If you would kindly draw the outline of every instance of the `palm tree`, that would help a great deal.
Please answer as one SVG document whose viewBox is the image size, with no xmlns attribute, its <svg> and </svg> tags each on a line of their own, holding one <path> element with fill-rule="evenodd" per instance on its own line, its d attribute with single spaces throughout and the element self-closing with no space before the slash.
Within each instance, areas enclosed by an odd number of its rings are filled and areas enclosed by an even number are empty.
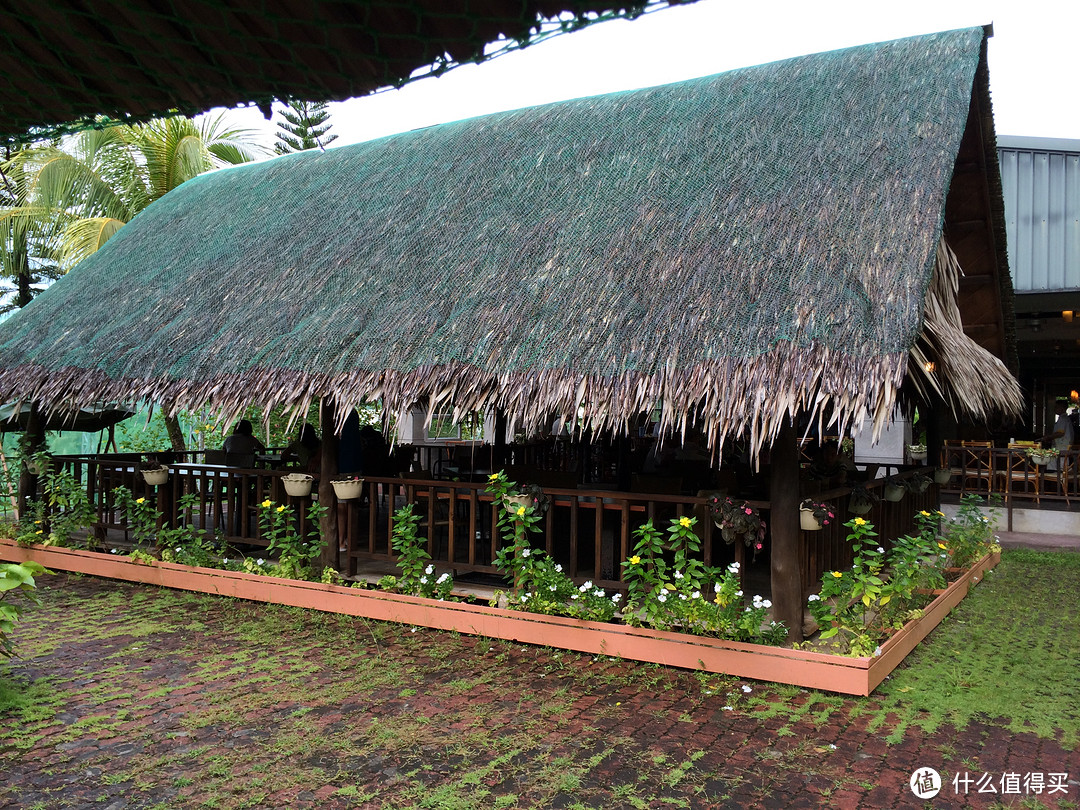
<svg viewBox="0 0 1080 810">
<path fill-rule="evenodd" d="M 180 116 L 153 120 L 144 124 L 115 126 L 82 132 L 65 144 L 29 150 L 21 157 L 31 178 L 32 202 L 38 212 L 51 211 L 61 218 L 62 226 L 57 248 L 65 270 L 95 252 L 124 225 L 147 206 L 192 177 L 216 168 L 252 161 L 267 153 L 252 137 L 252 131 L 228 127 L 223 115 L 196 120 Z"/>
<path fill-rule="evenodd" d="M 60 271 L 47 239 L 46 222 L 41 218 L 29 215 L 24 208 L 28 193 L 28 179 L 17 157 L 29 147 L 8 145 L 4 149 L 0 165 L 0 315 L 25 306 L 41 289 L 41 285 L 58 277 Z"/>
<path fill-rule="evenodd" d="M 268 153 L 254 138 L 254 131 L 228 127 L 223 115 L 196 120 L 180 116 L 153 120 L 143 124 L 114 126 L 84 131 L 58 146 L 54 144 L 22 151 L 10 164 L 26 176 L 29 189 L 20 211 L 54 236 L 57 256 L 64 271 L 101 248 L 122 226 L 147 206 L 192 177 L 216 168 L 252 161 Z M 165 417 L 166 426 L 174 450 L 183 451 L 186 444 L 177 418 Z"/>
</svg>

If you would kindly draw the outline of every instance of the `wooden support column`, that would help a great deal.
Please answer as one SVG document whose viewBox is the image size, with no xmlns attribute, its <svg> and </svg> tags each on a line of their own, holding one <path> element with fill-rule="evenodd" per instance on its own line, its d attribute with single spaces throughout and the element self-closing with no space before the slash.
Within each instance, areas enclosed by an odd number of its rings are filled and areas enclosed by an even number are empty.
<svg viewBox="0 0 1080 810">
<path fill-rule="evenodd" d="M 335 428 L 336 410 L 332 402 L 325 398 L 320 402 L 320 421 L 322 428 L 321 461 L 318 492 L 320 505 L 325 507 L 320 519 L 320 532 L 324 544 L 322 548 L 319 561 L 321 566 L 337 568 L 339 543 L 338 531 L 337 500 L 330 481 L 338 475 L 338 459 L 339 437 Z"/>
<path fill-rule="evenodd" d="M 27 514 L 29 500 L 37 496 L 37 490 L 38 476 L 31 473 L 26 464 L 26 460 L 39 451 L 45 449 L 46 444 L 44 426 L 36 405 L 31 405 L 27 418 L 21 463 L 19 475 L 17 505 L 18 505 L 17 516 L 21 518 Z"/>
<path fill-rule="evenodd" d="M 799 455 L 797 432 L 789 420 L 780 431 L 771 449 L 770 525 L 771 537 L 771 587 L 774 619 L 785 624 L 788 643 L 803 641 L 803 620 L 802 561 L 800 552 L 799 495 Z"/>
<path fill-rule="evenodd" d="M 926 426 L 927 464 L 936 468 L 941 465 L 941 459 L 943 443 L 942 418 L 941 412 L 943 403 L 939 399 L 931 403 L 924 403 L 920 409 L 920 422 L 925 418 Z"/>
<path fill-rule="evenodd" d="M 506 462 L 506 449 L 507 445 L 506 434 L 508 426 L 508 421 L 506 412 L 502 409 L 496 409 L 495 416 L 495 433 L 492 444 L 493 451 L 492 468 L 492 472 L 496 472 L 505 468 Z"/>
</svg>

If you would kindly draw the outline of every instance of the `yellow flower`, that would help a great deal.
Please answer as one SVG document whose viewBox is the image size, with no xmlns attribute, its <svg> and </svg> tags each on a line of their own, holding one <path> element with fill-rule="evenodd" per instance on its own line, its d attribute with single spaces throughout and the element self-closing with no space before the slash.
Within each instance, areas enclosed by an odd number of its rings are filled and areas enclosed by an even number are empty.
<svg viewBox="0 0 1080 810">
<path fill-rule="evenodd" d="M 526 514 L 526 508 L 523 506 L 519 506 L 519 507 L 516 513 L 520 518 Z"/>
<path fill-rule="evenodd" d="M 680 518 L 679 522 L 682 527 L 687 528 L 691 527 L 691 520 L 688 516 L 684 516 Z"/>
<path fill-rule="evenodd" d="M 938 545 L 940 549 L 944 550 L 948 550 L 946 545 L 938 541 Z"/>
<path fill-rule="evenodd" d="M 265 499 L 261 504 L 262 507 L 267 508 L 271 507 L 273 502 L 268 499 Z"/>
<path fill-rule="evenodd" d="M 843 574 L 842 573 L 837 571 L 832 571 L 834 572 L 831 572 L 833 577 L 838 578 L 842 578 Z"/>
<path fill-rule="evenodd" d="M 489 477 L 489 481 L 493 482 L 499 479 L 499 473 L 492 473 Z"/>
<path fill-rule="evenodd" d="M 36 534 L 43 534 L 43 530 L 40 530 L 40 529 L 36 531 Z"/>
<path fill-rule="evenodd" d="M 282 512 L 286 510 L 286 506 L 284 505 L 280 505 L 276 510 L 278 513 Z"/>
<path fill-rule="evenodd" d="M 925 517 L 929 517 L 931 516 L 929 512 L 925 510 L 921 510 L 920 514 Z"/>
<path fill-rule="evenodd" d="M 864 525 L 868 522 L 867 521 L 861 517 L 856 517 L 854 520 L 855 525 L 860 526 Z"/>
<path fill-rule="evenodd" d="M 945 517 L 945 513 L 939 510 L 937 511 L 937 515 L 941 517 Z"/>
<path fill-rule="evenodd" d="M 141 497 L 137 499 L 136 499 L 135 503 L 138 504 L 142 504 L 145 502 L 145 498 Z"/>
<path fill-rule="evenodd" d="M 636 565 L 640 564 L 641 560 L 640 556 L 635 555 L 628 559 L 632 565 Z"/>
</svg>

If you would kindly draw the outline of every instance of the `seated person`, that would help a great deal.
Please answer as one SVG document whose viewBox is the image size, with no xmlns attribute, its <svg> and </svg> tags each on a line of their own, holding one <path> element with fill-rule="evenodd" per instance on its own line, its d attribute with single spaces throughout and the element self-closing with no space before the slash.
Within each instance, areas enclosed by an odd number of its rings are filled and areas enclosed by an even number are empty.
<svg viewBox="0 0 1080 810">
<path fill-rule="evenodd" d="M 258 439 L 254 437 L 252 424 L 246 419 L 238 422 L 232 434 L 226 438 L 222 449 L 228 454 L 249 455 L 265 451 L 265 447 Z"/>
<path fill-rule="evenodd" d="M 310 474 L 318 474 L 321 457 L 321 443 L 314 427 L 308 423 L 305 423 L 296 439 L 288 445 L 282 455 L 282 462 L 290 464 L 295 464 Z"/>
</svg>

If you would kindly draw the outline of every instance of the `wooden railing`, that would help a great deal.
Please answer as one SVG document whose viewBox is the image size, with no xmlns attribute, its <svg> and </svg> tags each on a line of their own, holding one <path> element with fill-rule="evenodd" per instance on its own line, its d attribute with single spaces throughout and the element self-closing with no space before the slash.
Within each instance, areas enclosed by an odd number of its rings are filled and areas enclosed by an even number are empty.
<svg viewBox="0 0 1080 810">
<path fill-rule="evenodd" d="M 458 575 L 498 575 L 494 560 L 501 543 L 493 501 L 482 483 L 374 477 L 365 479 L 363 497 L 340 502 L 335 506 L 343 547 L 339 561 L 344 572 L 354 576 L 364 561 L 396 561 L 391 542 L 395 510 L 410 502 L 421 519 L 419 531 L 434 562 Z M 167 483 L 157 488 L 144 483 L 135 458 L 67 457 L 55 459 L 85 487 L 102 529 L 128 531 L 113 489 L 122 485 L 138 496 L 155 499 L 164 520 L 218 533 L 232 546 L 266 546 L 258 519 L 258 504 L 267 499 L 295 506 L 302 533 L 308 531 L 306 508 L 318 496 L 288 497 L 280 480 L 284 472 L 262 469 L 239 469 L 189 463 L 174 465 Z M 696 529 L 702 540 L 702 561 L 709 566 L 725 566 L 737 560 L 746 579 L 748 551 L 741 543 L 726 545 L 707 511 L 705 497 L 551 487 L 543 490 L 550 499 L 532 543 L 548 552 L 576 581 L 590 580 L 604 588 L 623 588 L 622 563 L 633 554 L 635 530 L 649 520 L 665 533 L 671 521 L 685 515 L 697 518 Z M 814 498 L 834 504 L 839 518 L 820 532 L 802 532 L 804 588 L 813 588 L 825 571 L 849 568 L 853 559 L 843 523 L 853 516 L 846 511 L 850 488 L 842 487 L 815 493 Z M 923 494 L 907 494 L 899 504 L 881 500 L 865 518 L 876 526 L 882 545 L 915 528 L 914 513 L 939 508 L 938 489 L 933 484 Z M 769 524 L 770 503 L 766 501 L 749 501 Z M 183 495 L 194 495 L 193 504 L 186 511 L 179 508 Z M 866 486 L 880 492 L 885 482 L 879 479 Z M 899 473 L 902 478 L 916 474 L 916 469 Z"/>
</svg>

